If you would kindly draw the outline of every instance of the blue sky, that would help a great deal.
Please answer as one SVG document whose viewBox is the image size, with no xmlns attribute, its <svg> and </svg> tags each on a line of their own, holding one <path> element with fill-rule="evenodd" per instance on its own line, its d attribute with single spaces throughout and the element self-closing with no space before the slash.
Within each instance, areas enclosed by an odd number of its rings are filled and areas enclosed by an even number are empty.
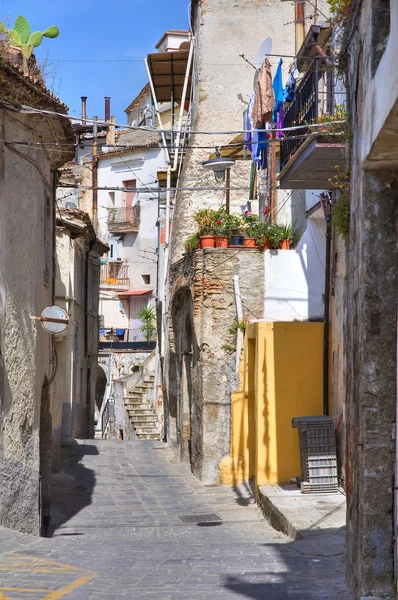
<svg viewBox="0 0 398 600">
<path fill-rule="evenodd" d="M 71 114 L 80 114 L 80 96 L 88 96 L 87 110 L 88 116 L 96 115 L 104 117 L 104 96 L 112 96 L 112 112 L 117 118 L 117 122 L 126 123 L 124 110 L 147 81 L 143 60 L 148 52 L 152 52 L 156 43 L 166 29 L 188 29 L 188 0 L 117 0 L 106 2 L 102 0 L 0 0 L 0 19 L 7 19 L 9 27 L 20 13 L 29 20 L 33 31 L 42 30 L 51 25 L 58 25 L 61 35 L 55 40 L 45 39 L 36 52 L 38 58 L 49 58 L 49 69 L 55 69 L 55 74 L 48 77 L 49 87 L 69 106 Z M 62 62 L 74 60 L 117 60 L 130 59 L 138 62 L 108 62 L 101 63 L 79 62 Z"/>
</svg>

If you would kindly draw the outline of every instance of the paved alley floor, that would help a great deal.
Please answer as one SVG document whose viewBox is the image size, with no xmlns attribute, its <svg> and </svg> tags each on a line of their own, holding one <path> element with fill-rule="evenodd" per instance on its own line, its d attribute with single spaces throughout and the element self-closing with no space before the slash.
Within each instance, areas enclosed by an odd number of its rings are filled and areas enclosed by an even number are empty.
<svg viewBox="0 0 398 600">
<path fill-rule="evenodd" d="M 168 600 L 227 600 L 250 599 L 273 600 L 345 600 L 344 557 L 341 547 L 333 551 L 304 541 L 294 542 L 273 530 L 253 503 L 250 493 L 244 486 L 233 490 L 220 486 L 205 486 L 189 473 L 188 467 L 177 462 L 168 448 L 158 441 L 125 442 L 89 440 L 76 442 L 65 449 L 63 472 L 53 481 L 54 501 L 48 538 L 37 539 L 0 530 L 0 600 L 37 600 L 66 598 L 70 600 L 138 600 L 145 599 Z M 203 523 L 195 522 L 198 515 L 202 516 Z"/>
</svg>

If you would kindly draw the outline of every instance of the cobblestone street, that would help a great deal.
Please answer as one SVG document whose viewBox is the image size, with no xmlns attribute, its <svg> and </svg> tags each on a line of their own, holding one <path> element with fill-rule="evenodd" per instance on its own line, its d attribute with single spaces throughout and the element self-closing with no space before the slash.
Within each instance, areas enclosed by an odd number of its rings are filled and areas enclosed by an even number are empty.
<svg viewBox="0 0 398 600">
<path fill-rule="evenodd" d="M 162 599 L 201 600 L 268 599 L 273 600 L 344 599 L 344 554 L 331 555 L 320 539 L 316 546 L 309 540 L 293 542 L 272 529 L 252 502 L 249 490 L 204 486 L 190 474 L 187 466 L 179 464 L 168 449 L 159 442 L 120 442 L 91 440 L 76 443 L 65 449 L 63 473 L 54 478 L 52 518 L 47 538 L 38 540 L 6 530 L 0 531 L 0 598 L 14 600 L 56 599 L 65 597 L 71 600 Z M 184 523 L 181 517 L 215 514 L 208 523 Z"/>
</svg>

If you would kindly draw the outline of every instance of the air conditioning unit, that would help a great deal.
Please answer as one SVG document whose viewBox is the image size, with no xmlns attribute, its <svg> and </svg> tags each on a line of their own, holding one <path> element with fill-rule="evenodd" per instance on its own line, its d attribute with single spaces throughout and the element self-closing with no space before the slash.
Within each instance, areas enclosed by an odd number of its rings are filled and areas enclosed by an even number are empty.
<svg viewBox="0 0 398 600">
<path fill-rule="evenodd" d="M 116 262 L 120 263 L 124 261 L 123 260 L 122 258 L 116 258 Z"/>
</svg>

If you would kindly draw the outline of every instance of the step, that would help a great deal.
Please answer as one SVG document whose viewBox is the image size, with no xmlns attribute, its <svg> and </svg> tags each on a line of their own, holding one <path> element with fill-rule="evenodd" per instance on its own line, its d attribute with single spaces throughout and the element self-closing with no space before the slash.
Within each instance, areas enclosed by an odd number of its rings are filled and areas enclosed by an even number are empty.
<svg viewBox="0 0 398 600">
<path fill-rule="evenodd" d="M 135 431 L 136 429 L 137 434 L 145 434 L 149 433 L 150 434 L 154 434 L 158 433 L 159 435 L 159 429 L 156 427 L 134 427 Z"/>
<path fill-rule="evenodd" d="M 140 434 L 136 432 L 136 435 L 137 439 L 142 440 L 160 440 L 161 438 L 161 437 L 160 433 L 156 434 Z"/>
<path fill-rule="evenodd" d="M 148 391 L 153 389 L 153 385 L 137 385 L 131 391 L 132 393 L 136 392 L 140 393 L 144 393 Z M 143 391 L 140 391 L 141 390 Z"/>
<path fill-rule="evenodd" d="M 128 392 L 128 393 L 124 395 L 125 400 L 127 398 L 141 398 L 145 395 L 144 394 L 143 392 Z"/>
<path fill-rule="evenodd" d="M 147 416 L 149 417 L 130 417 L 134 425 L 151 426 L 155 427 L 159 424 L 156 418 L 152 416 Z"/>
<path fill-rule="evenodd" d="M 129 414 L 132 419 L 149 419 L 153 420 L 158 421 L 157 415 L 155 413 L 151 412 L 135 412 L 129 411 Z"/>
<path fill-rule="evenodd" d="M 133 405 L 129 404 L 125 404 L 125 407 L 128 412 L 139 411 L 143 411 L 147 413 L 148 414 L 153 414 L 153 410 L 149 405 L 141 404 L 137 404 Z"/>
</svg>

